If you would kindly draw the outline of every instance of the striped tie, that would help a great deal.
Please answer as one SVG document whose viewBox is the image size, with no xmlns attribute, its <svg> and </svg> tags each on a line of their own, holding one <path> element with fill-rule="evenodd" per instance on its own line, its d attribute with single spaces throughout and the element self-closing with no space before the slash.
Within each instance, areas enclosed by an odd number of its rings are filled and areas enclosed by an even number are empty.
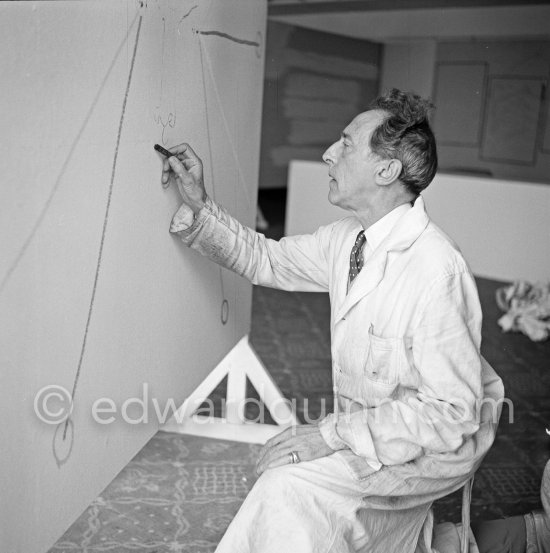
<svg viewBox="0 0 550 553">
<path fill-rule="evenodd" d="M 363 261 L 362 250 L 364 245 L 366 241 L 366 239 L 363 229 L 358 235 L 355 242 L 350 255 L 350 263 L 349 280 L 350 284 L 360 272 L 363 266 Z"/>
</svg>

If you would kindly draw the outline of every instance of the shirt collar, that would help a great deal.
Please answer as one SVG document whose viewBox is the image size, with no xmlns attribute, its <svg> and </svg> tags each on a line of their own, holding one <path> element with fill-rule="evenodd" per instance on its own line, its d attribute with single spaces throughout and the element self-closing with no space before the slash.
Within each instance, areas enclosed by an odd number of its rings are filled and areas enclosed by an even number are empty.
<svg viewBox="0 0 550 553">
<path fill-rule="evenodd" d="M 367 242 L 373 252 L 379 245 L 389 234 L 400 218 L 412 208 L 411 204 L 408 201 L 407 203 L 399 205 L 364 231 Z"/>
</svg>

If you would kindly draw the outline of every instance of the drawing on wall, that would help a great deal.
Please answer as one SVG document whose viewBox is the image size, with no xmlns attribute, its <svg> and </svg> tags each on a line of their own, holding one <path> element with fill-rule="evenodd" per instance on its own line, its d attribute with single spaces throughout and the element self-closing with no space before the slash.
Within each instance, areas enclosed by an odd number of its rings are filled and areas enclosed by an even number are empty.
<svg viewBox="0 0 550 553">
<path fill-rule="evenodd" d="M 197 3 L 191 6 L 180 17 L 180 10 L 168 4 L 162 4 L 158 0 L 155 7 L 162 26 L 162 34 L 160 58 L 161 75 L 156 84 L 157 88 L 151 86 L 151 92 L 156 96 L 153 118 L 156 124 L 162 128 L 161 143 L 166 146 L 166 128 L 175 129 L 177 122 L 178 80 L 174 74 L 174 70 L 177 66 L 177 39 L 181 32 L 186 32 L 186 21 L 198 7 Z"/>
<path fill-rule="evenodd" d="M 80 354 L 72 387 L 71 397 L 74 401 L 86 347 L 89 326 L 91 319 L 101 264 L 102 253 L 107 229 L 112 192 L 115 180 L 118 152 L 129 90 L 131 82 L 143 16 L 137 14 L 129 27 L 127 35 L 121 43 L 117 50 L 94 99 L 75 138 L 51 191 L 28 235 L 2 278 L 0 286 L 1 295 L 10 278 L 17 268 L 20 262 L 40 227 L 55 197 L 57 191 L 63 180 L 65 170 L 71 161 L 73 152 L 78 144 L 100 98 L 106 83 L 137 21 L 137 29 L 128 79 L 123 101 L 112 165 L 111 177 L 106 205 L 93 286 L 82 342 L 80 349 Z M 74 426 L 70 416 L 66 420 L 58 425 L 54 434 L 52 444 L 52 452 L 58 467 L 64 464 L 68 459 L 72 451 L 74 435 Z"/>
<path fill-rule="evenodd" d="M 238 45 L 253 47 L 257 58 L 261 57 L 261 31 L 257 33 L 256 40 L 249 40 L 233 36 L 220 31 L 190 29 L 199 38 L 202 85 L 204 93 L 204 109 L 208 148 L 210 158 L 212 197 L 217 201 L 214 142 L 211 135 L 211 117 L 214 110 L 221 119 L 227 142 L 230 146 L 238 171 L 240 190 L 234 190 L 235 198 L 239 193 L 246 200 L 248 208 L 252 210 L 253 206 L 245 182 L 238 155 L 236 151 L 207 48 L 203 41 L 202 36 L 220 38 Z M 176 61 L 177 43 L 175 34 L 180 32 L 180 25 L 192 12 L 198 6 L 194 6 L 182 16 L 176 25 L 167 24 L 167 16 L 162 16 L 162 48 L 161 61 L 162 73 L 159 83 L 159 100 L 155 107 L 154 122 L 162 128 L 161 141 L 166 144 L 165 132 L 167 127 L 175 128 L 177 121 L 177 79 L 172 76 Z M 136 16 L 138 22 L 132 56 L 119 124 L 108 195 L 92 292 L 77 369 L 72 388 L 71 398 L 74 402 L 85 352 L 89 327 L 91 320 L 101 265 L 101 261 L 106 234 L 113 188 L 115 180 L 118 152 L 123 126 L 128 96 L 130 89 L 143 19 L 143 15 Z M 72 450 L 74 437 L 74 425 L 70 415 L 65 422 L 60 424 L 54 435 L 52 449 L 57 465 L 61 466 L 69 459 Z M 220 279 L 220 320 L 223 326 L 228 323 L 230 311 L 230 304 L 226 294 L 226 286 L 224 280 L 224 268 L 218 267 Z M 216 110 L 209 108 L 209 88 L 213 90 L 216 101 Z M 209 80 L 206 76 L 205 65 L 208 69 Z"/>
<path fill-rule="evenodd" d="M 236 152 L 207 49 L 201 36 L 220 37 L 236 44 L 254 47 L 256 57 L 260 57 L 261 33 L 257 33 L 256 40 L 246 40 L 218 31 L 203 31 L 191 29 L 199 37 L 202 81 L 204 93 L 204 104 L 205 122 L 208 140 L 208 151 L 210 157 L 212 196 L 216 201 L 216 181 L 213 144 L 210 131 L 209 96 L 205 67 L 207 66 L 211 85 L 216 99 L 217 111 L 221 118 L 227 141 L 232 146 L 232 153 L 238 169 L 242 196 L 248 204 L 248 208 L 253 209 L 244 180 L 243 172 Z M 159 102 L 155 107 L 154 121 L 162 127 L 161 141 L 166 145 L 165 132 L 167 127 L 175 128 L 177 120 L 177 114 L 175 102 L 177 95 L 176 79 L 169 77 L 175 64 L 176 43 L 174 35 L 174 27 L 167 32 L 166 16 L 162 16 L 163 31 L 162 36 L 162 76 L 160 80 Z M 116 166 L 127 101 L 135 63 L 143 15 L 139 15 L 138 24 L 128 78 L 119 125 L 108 196 L 92 292 L 80 355 L 72 390 L 71 398 L 74 402 L 85 351 L 88 333 L 101 265 L 101 260 L 107 229 L 110 205 L 116 172 Z M 71 454 L 74 436 L 73 420 L 69 416 L 66 421 L 60 424 L 54 435 L 52 449 L 56 462 L 60 466 L 66 462 Z M 220 318 L 221 324 L 226 325 L 229 319 L 230 304 L 225 292 L 224 269 L 218 267 L 220 279 L 220 293 L 221 299 Z M 179 20 L 178 25 L 189 16 L 196 6 L 194 6 Z"/>
<path fill-rule="evenodd" d="M 205 125 L 208 141 L 209 164 L 210 170 L 210 180 L 213 192 L 213 200 L 217 199 L 216 183 L 219 177 L 215 174 L 214 159 L 215 155 L 214 144 L 211 133 L 211 118 L 214 112 L 220 116 L 227 141 L 231 148 L 232 154 L 238 170 L 238 179 L 242 192 L 242 196 L 245 200 L 249 209 L 254 210 L 247 188 L 244 186 L 245 180 L 239 159 L 229 127 L 220 95 L 219 89 L 212 69 L 212 65 L 207 48 L 202 37 L 217 37 L 239 45 L 253 46 L 257 57 L 260 51 L 261 43 L 261 33 L 257 32 L 257 40 L 248 40 L 232 36 L 226 33 L 215 31 L 207 31 L 192 29 L 199 41 L 202 83 L 204 94 L 204 103 Z M 230 305 L 225 293 L 224 278 L 224 269 L 219 267 L 221 294 L 221 309 L 220 318 L 223 325 L 228 323 Z M 214 91 L 215 101 L 215 108 L 211 105 L 209 88 Z M 207 84 L 205 65 L 208 69 L 210 88 Z"/>
<path fill-rule="evenodd" d="M 480 158 L 486 160 L 531 165 L 535 163 L 541 104 L 543 80 L 539 78 L 504 77 L 492 77 L 489 82 L 484 130 Z"/>
<path fill-rule="evenodd" d="M 130 90 L 142 24 L 143 16 L 139 15 L 138 23 L 130 66 L 119 122 L 111 174 L 99 248 L 90 302 L 88 310 L 79 358 L 71 394 L 71 401 L 74 402 L 86 348 L 90 323 L 92 318 L 94 305 L 100 273 L 103 252 L 108 226 L 111 203 L 116 174 L 118 155 L 128 97 Z M 59 425 L 54 435 L 52 449 L 58 468 L 67 461 L 72 451 L 74 436 L 74 425 L 70 415 L 65 422 Z"/>
<path fill-rule="evenodd" d="M 28 404 L 29 395 L 49 384 L 67 390 L 73 408 L 62 421 L 44 423 L 25 407 L 21 422 L 5 431 L 8 442 L 18 436 L 25 473 L 3 486 L 7 498 L 28 497 L 10 525 L 16 538 L 29 541 L 20 549 L 39 550 L 41 538 L 65 528 L 71 514 L 77 515 L 158 429 L 160 420 L 134 427 L 117 423 L 104 427 L 91 420 L 90 409 L 96 398 L 111 397 L 119 409 L 125 399 L 134 396 L 136 383 L 147 382 L 160 402 L 170 397 L 180 404 L 250 329 L 251 284 L 195 255 L 169 233 L 170 219 L 182 202 L 176 187 L 163 188 L 160 180 L 161 160 L 152 145 L 189 142 L 204 160 L 207 193 L 245 224 L 254 225 L 258 167 L 266 3 L 207 1 L 117 0 L 107 5 L 87 2 L 65 4 L 16 2 L 0 18 L 0 33 L 15 46 L 20 58 L 5 57 L 0 63 L 0 73 L 12 75 L 0 113 L 0 124 L 12 138 L 13 152 L 1 165 L 6 184 L 0 191 L 1 220 L 0 255 L 6 261 L 0 272 L 0 348 L 3 364 L 15 380 L 6 410 L 13 412 Z M 28 509 L 45 514 L 28 533 L 17 531 L 17 520 L 31 520 Z M 43 506 L 54 493 L 64 512 L 50 512 Z M 100 458 L 96 471 L 83 475 L 81 463 Z M 32 157 L 24 153 L 30 139 L 35 146 Z M 21 180 L 21 166 L 26 165 L 25 179 Z"/>
</svg>

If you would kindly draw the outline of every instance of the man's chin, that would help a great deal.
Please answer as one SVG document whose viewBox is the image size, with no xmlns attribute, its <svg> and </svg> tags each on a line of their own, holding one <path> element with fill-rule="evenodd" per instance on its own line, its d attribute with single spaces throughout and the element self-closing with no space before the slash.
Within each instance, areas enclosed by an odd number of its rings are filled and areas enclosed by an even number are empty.
<svg viewBox="0 0 550 553">
<path fill-rule="evenodd" d="M 328 193 L 328 201 L 333 205 L 338 206 L 338 194 L 331 188 Z"/>
</svg>

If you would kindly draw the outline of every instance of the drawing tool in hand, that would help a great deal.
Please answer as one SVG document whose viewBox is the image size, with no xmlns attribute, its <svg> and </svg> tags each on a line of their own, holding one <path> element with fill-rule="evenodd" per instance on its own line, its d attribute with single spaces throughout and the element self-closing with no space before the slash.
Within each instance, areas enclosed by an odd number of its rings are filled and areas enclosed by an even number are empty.
<svg viewBox="0 0 550 553">
<path fill-rule="evenodd" d="M 177 155 L 176 153 L 173 153 L 163 147 L 158 144 L 154 144 L 154 149 L 162 154 L 167 157 L 169 157 Z"/>
</svg>

